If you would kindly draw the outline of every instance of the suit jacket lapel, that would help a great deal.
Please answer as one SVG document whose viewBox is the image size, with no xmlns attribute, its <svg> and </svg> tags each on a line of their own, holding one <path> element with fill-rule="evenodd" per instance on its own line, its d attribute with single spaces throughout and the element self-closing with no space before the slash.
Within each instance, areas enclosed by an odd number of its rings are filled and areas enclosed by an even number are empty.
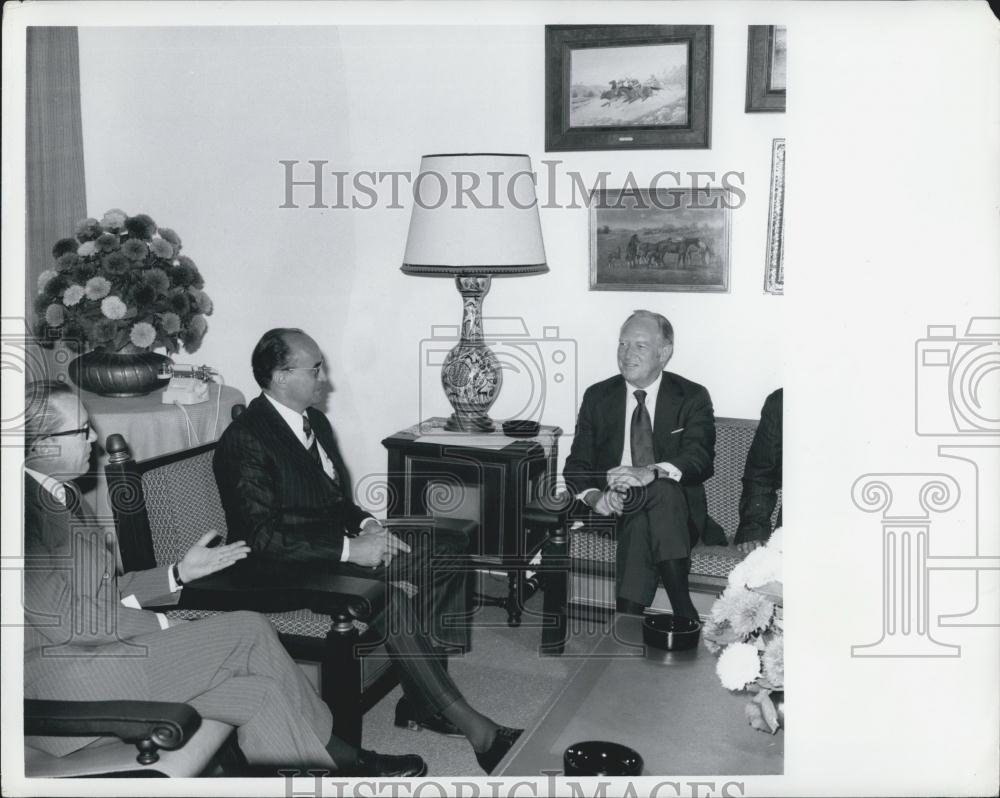
<svg viewBox="0 0 1000 798">
<path fill-rule="evenodd" d="M 679 416 L 683 395 L 677 383 L 673 380 L 668 372 L 664 372 L 662 378 L 657 400 L 656 413 L 654 419 L 654 444 L 659 443 L 665 444 L 669 437 L 679 422 Z"/>
<path fill-rule="evenodd" d="M 297 462 L 302 469 L 314 469 L 318 467 L 312 457 L 292 431 L 287 423 L 272 405 L 268 399 L 262 395 L 253 402 L 260 402 L 260 411 L 264 417 L 265 427 L 269 435 L 274 438 L 275 445 L 281 445 L 286 449 L 293 462 Z"/>
<path fill-rule="evenodd" d="M 626 426 L 625 421 L 625 416 L 627 399 L 626 394 L 627 386 L 623 377 L 619 377 L 614 384 L 607 398 L 603 418 L 610 419 L 609 430 L 612 459 L 615 464 L 620 464 L 623 456 L 624 448 L 626 444 L 625 437 Z"/>
<path fill-rule="evenodd" d="M 310 406 L 306 411 L 309 416 L 311 425 L 318 442 L 331 461 L 338 478 L 340 485 L 344 485 L 345 475 L 345 465 L 342 460 L 329 422 L 321 412 Z"/>
</svg>

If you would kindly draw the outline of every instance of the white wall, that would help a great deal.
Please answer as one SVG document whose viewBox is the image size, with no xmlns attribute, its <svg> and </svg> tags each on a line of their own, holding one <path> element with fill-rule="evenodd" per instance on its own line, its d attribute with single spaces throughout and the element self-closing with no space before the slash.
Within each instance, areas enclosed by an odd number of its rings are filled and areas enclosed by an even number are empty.
<svg viewBox="0 0 1000 798">
<path fill-rule="evenodd" d="M 335 390 L 328 407 L 355 477 L 385 469 L 381 438 L 428 415 L 450 412 L 434 373 L 421 380 L 418 343 L 430 335 L 432 325 L 456 325 L 460 316 L 460 300 L 451 281 L 408 278 L 399 271 L 409 218 L 409 203 L 404 191 L 401 209 L 390 209 L 387 189 L 373 210 L 311 209 L 312 189 L 296 188 L 297 209 L 284 208 L 284 160 L 300 160 L 296 178 L 310 177 L 309 159 L 328 160 L 327 170 L 415 171 L 423 153 L 465 151 L 528 152 L 540 176 L 539 197 L 549 193 L 542 159 L 560 159 L 556 199 L 569 204 L 569 171 L 578 170 L 589 187 L 602 169 L 613 172 L 607 186 L 618 187 L 630 170 L 641 186 L 660 170 L 743 172 L 746 201 L 732 216 L 730 293 L 589 292 L 587 209 L 542 208 L 541 217 L 550 272 L 543 276 L 495 281 L 484 305 L 487 317 L 522 316 L 532 334 L 553 326 L 575 343 L 578 360 L 576 387 L 542 417 L 572 433 L 574 394 L 616 371 L 614 356 L 618 327 L 631 310 L 642 306 L 667 314 L 676 328 L 675 356 L 669 368 L 707 386 L 720 416 L 756 417 L 765 394 L 782 383 L 780 339 L 783 298 L 763 295 L 771 139 L 784 136 L 784 114 L 744 114 L 746 27 L 717 12 L 703 14 L 703 23 L 714 23 L 711 150 L 548 153 L 544 151 L 544 27 L 80 28 L 82 108 L 88 207 L 93 216 L 117 205 L 130 213 L 145 212 L 182 235 L 185 251 L 199 264 L 216 308 L 201 352 L 180 359 L 212 364 L 249 397 L 257 392 L 249 368 L 249 352 L 263 330 L 278 325 L 300 326 L 312 333 L 326 353 Z M 514 411 L 525 392 L 524 377 L 508 374 L 495 416 Z M 335 201 L 335 184 L 325 180 L 327 204 Z"/>
</svg>

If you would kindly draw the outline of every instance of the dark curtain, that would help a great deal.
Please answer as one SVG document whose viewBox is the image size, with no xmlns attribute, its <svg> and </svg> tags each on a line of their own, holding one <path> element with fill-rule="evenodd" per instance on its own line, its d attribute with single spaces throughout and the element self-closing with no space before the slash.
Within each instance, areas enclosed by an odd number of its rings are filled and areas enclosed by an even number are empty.
<svg viewBox="0 0 1000 798">
<path fill-rule="evenodd" d="M 26 174 L 26 316 L 30 324 L 33 318 L 38 275 L 54 265 L 51 249 L 57 239 L 72 235 L 75 223 L 86 216 L 86 209 L 80 95 L 78 36 L 76 27 L 34 27 L 27 27 Z"/>
</svg>

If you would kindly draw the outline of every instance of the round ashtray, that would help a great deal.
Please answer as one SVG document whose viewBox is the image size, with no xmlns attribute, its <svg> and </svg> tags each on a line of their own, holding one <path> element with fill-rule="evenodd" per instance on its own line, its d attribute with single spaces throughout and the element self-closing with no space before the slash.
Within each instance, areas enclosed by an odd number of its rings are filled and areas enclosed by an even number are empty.
<svg viewBox="0 0 1000 798">
<path fill-rule="evenodd" d="M 643 616 L 643 640 L 645 644 L 666 651 L 676 651 L 692 649 L 697 646 L 700 636 L 701 622 L 667 613 Z"/>
<path fill-rule="evenodd" d="M 638 776 L 642 773 L 644 762 L 640 754 L 633 749 L 621 744 L 605 741 L 585 741 L 572 744 L 565 750 L 563 759 L 564 775 L 571 776 Z"/>
<path fill-rule="evenodd" d="M 503 423 L 502 427 L 504 434 L 510 437 L 514 437 L 529 438 L 537 436 L 540 430 L 540 426 L 538 422 L 529 420 L 511 420 Z"/>
</svg>

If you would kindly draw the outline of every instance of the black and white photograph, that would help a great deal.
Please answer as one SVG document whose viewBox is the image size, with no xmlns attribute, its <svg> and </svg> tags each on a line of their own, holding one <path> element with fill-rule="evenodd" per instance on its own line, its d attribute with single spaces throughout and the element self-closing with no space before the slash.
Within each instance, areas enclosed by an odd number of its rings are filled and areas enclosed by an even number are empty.
<svg viewBox="0 0 1000 798">
<path fill-rule="evenodd" d="M 782 25 L 752 25 L 748 27 L 746 112 L 784 112 L 786 107 L 787 84 L 787 44 L 788 34 L 787 27 Z"/>
<path fill-rule="evenodd" d="M 649 192 L 603 191 L 591 196 L 591 288 L 605 290 L 681 291 L 727 291 L 729 275 L 729 221 L 734 198 L 724 189 L 675 189 Z"/>
<path fill-rule="evenodd" d="M 546 151 L 629 149 L 707 148 L 711 140 L 712 25 L 547 25 L 546 30 Z"/>
<path fill-rule="evenodd" d="M 2 556 L 0 777 L 3 795 L 433 796 L 437 797 L 995 795 L 999 769 L 1000 520 L 992 493 L 1000 474 L 1000 184 L 1000 25 L 983 3 L 725 2 L 517 3 L 349 2 L 194 4 L 83 1 L 7 4 L 3 18 Z M 955 187 L 946 204 L 934 181 Z"/>
</svg>

